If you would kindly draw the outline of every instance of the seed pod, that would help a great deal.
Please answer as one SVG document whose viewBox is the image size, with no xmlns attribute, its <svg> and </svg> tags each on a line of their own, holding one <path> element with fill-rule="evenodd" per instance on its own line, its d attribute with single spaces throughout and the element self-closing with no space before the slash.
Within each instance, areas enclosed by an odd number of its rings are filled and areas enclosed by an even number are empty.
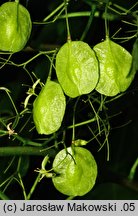
<svg viewBox="0 0 138 216">
<path fill-rule="evenodd" d="M 65 111 L 66 104 L 65 97 L 62 90 L 61 86 L 57 83 L 53 81 L 48 80 L 45 85 L 42 89 L 40 93 L 35 100 L 33 106 L 33 117 L 36 128 L 38 133 L 41 134 L 47 134 L 45 135 L 51 134 L 55 132 L 60 128 L 63 118 Z"/>
<path fill-rule="evenodd" d="M 0 50 L 5 51 L 14 52 L 12 53 L 17 52 L 23 49 L 27 42 L 30 36 L 32 27 L 32 24 L 29 12 L 28 11 L 25 7 L 20 4 L 16 2 L 6 2 L 0 6 Z"/>
<path fill-rule="evenodd" d="M 114 96 L 121 92 L 123 92 L 128 88 L 132 81 L 134 77 L 135 73 L 135 70 L 131 71 L 132 59 L 132 57 L 130 53 L 122 47 L 114 42 L 107 38 L 106 40 L 98 44 L 94 47 L 97 57 L 99 61 L 100 71 L 100 76 L 99 81 L 96 87 L 96 89 L 98 92 L 107 96 Z"/>
<path fill-rule="evenodd" d="M 134 43 L 133 46 L 132 52 L 133 62 L 132 66 L 135 71 L 138 71 L 138 38 L 137 38 Z"/>
<path fill-rule="evenodd" d="M 54 177 L 52 179 L 54 185 L 57 190 L 62 193 L 69 196 L 82 196 L 89 192 L 93 187 L 95 183 L 97 175 L 97 165 L 95 160 L 91 153 L 87 149 L 80 147 L 68 147 L 66 150 L 64 149 L 59 152 L 56 156 L 53 162 L 53 169 L 57 175 Z"/>
<path fill-rule="evenodd" d="M 98 81 L 99 75 L 98 61 L 97 60 L 94 51 L 90 48 L 88 44 L 81 41 L 69 41 L 63 45 L 60 49 L 56 57 L 56 72 L 58 79 L 58 80 L 62 87 L 66 95 L 70 96 L 70 97 L 74 98 L 83 94 L 87 94 L 91 92 L 95 87 Z"/>
</svg>

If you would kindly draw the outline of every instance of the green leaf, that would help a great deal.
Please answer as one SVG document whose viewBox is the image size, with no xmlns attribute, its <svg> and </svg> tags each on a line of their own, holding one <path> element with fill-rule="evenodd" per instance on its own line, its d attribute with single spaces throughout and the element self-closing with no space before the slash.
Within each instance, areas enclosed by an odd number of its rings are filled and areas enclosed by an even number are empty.
<svg viewBox="0 0 138 216">
<path fill-rule="evenodd" d="M 94 52 L 89 46 L 89 45 L 81 41 L 69 41 L 63 45 L 60 49 L 56 57 L 56 72 L 58 79 L 58 80 L 62 87 L 66 95 L 67 95 L 73 98 L 83 94 L 87 94 L 91 92 L 95 87 L 98 81 L 99 75 L 98 61 L 97 60 Z"/>
<path fill-rule="evenodd" d="M 45 134 L 47 135 L 55 132 L 60 128 L 63 118 L 65 111 L 66 104 L 65 97 L 62 90 L 61 85 L 53 81 L 48 80 L 45 85 L 42 89 L 40 93 L 37 97 L 33 105 L 33 117 L 36 128 L 39 134 Z"/>
<path fill-rule="evenodd" d="M 6 2 L 0 6 L 0 50 L 4 51 L 17 52 L 23 49 L 27 42 L 30 36 L 32 27 L 32 23 L 31 20 L 30 15 L 27 9 L 20 4 L 19 4 L 16 2 Z"/>
<path fill-rule="evenodd" d="M 107 38 L 106 40 L 98 44 L 94 47 L 97 57 L 99 61 L 100 71 L 100 76 L 99 81 L 96 87 L 96 89 L 98 92 L 107 96 L 114 96 L 121 92 L 123 92 L 128 88 L 131 83 L 133 79 L 135 74 L 135 70 L 131 71 L 132 61 L 132 57 L 130 53 L 122 47 L 114 42 Z"/>
<path fill-rule="evenodd" d="M 93 187 L 95 183 L 97 175 L 97 165 L 95 160 L 91 153 L 88 150 L 81 147 L 73 147 L 75 148 L 68 147 L 66 152 L 65 148 L 59 152 L 56 156 L 53 163 L 53 168 L 57 176 L 52 178 L 53 183 L 56 189 L 62 193 L 69 196 L 82 196 L 90 191 Z"/>
</svg>

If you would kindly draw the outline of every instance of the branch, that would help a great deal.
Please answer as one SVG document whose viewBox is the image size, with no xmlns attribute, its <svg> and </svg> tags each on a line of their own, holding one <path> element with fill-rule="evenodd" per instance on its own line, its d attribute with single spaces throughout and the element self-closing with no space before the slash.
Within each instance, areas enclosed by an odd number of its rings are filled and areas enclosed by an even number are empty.
<svg viewBox="0 0 138 216">
<path fill-rule="evenodd" d="M 3 157 L 7 156 L 11 156 L 15 155 L 13 156 L 29 155 L 46 156 L 48 153 L 50 156 L 53 152 L 53 150 L 39 147 L 27 147 L 29 146 L 22 147 L 16 146 L 18 147 L 13 146 L 15 147 L 0 147 L 0 156 Z M 52 153 L 51 152 L 52 150 Z"/>
</svg>

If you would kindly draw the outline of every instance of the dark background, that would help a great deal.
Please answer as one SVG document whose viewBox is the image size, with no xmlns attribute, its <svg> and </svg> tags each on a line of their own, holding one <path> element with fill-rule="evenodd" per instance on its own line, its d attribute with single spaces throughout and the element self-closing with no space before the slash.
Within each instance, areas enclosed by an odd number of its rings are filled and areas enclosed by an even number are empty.
<svg viewBox="0 0 138 216">
<path fill-rule="evenodd" d="M 106 160 L 107 153 L 106 146 L 99 152 L 97 152 L 97 144 L 91 146 L 91 142 L 88 147 L 94 155 L 98 165 L 98 177 L 95 185 L 92 191 L 91 191 L 83 197 L 77 197 L 77 199 L 138 199 L 138 168 L 136 171 L 133 182 L 129 182 L 128 177 L 130 170 L 138 155 L 138 87 L 138 77 L 136 73 L 135 78 L 125 95 L 115 100 L 108 105 L 108 115 L 113 115 L 122 112 L 110 120 L 111 129 L 109 138 L 110 148 L 110 161 Z M 53 23 L 42 25 L 38 25 L 34 24 L 31 36 L 27 46 L 31 47 L 31 51 L 26 50 L 13 56 L 13 60 L 17 62 L 23 62 L 33 56 L 38 50 L 53 47 L 55 48 L 60 46 L 66 42 L 66 28 L 65 19 L 59 19 Z M 68 8 L 68 12 L 83 11 L 90 11 L 93 2 L 98 5 L 96 9 L 100 12 L 100 16 L 94 18 L 89 30 L 84 40 L 86 42 L 92 47 L 105 38 L 105 32 L 104 19 L 101 18 L 104 11 L 106 1 L 102 0 L 100 6 L 97 1 L 87 0 L 71 0 Z M 7 65 L 1 69 L 0 87 L 1 85 L 10 89 L 15 103 L 20 111 L 22 108 L 21 104 L 25 98 L 27 89 L 22 84 L 31 84 L 27 75 L 21 67 L 20 68 Z M 33 22 L 40 22 L 58 6 L 63 1 L 52 1 L 48 0 L 30 1 L 21 0 L 20 2 L 29 10 Z M 54 187 L 50 179 L 43 179 L 38 185 L 31 199 L 63 199 L 67 197 L 58 192 Z M 111 37 L 121 26 L 123 30 L 119 33 L 119 37 L 126 36 L 128 30 L 137 29 L 132 26 L 124 23 L 121 21 L 124 19 L 129 22 L 133 22 L 133 17 L 131 14 L 127 15 L 120 14 L 115 20 L 109 21 L 109 27 Z M 46 80 L 49 68 L 48 62 L 44 57 L 40 57 L 29 64 L 28 69 L 30 71 L 34 71 L 36 75 L 44 81 Z M 88 17 L 80 17 L 76 18 L 70 18 L 69 21 L 72 40 L 79 40 L 84 30 L 88 20 Z M 40 166 L 42 159 L 42 157 L 31 156 L 29 160 L 29 166 L 26 174 L 23 178 L 26 189 L 29 190 L 36 175 L 33 170 Z M 0 108 L 1 116 L 8 115 L 12 110 L 11 106 L 8 99 L 5 94 L 0 93 Z M 9 186 L 7 190 L 7 195 L 12 199 L 23 199 L 20 186 L 15 183 Z M 113 2 L 129 10 L 137 1 L 114 0 Z M 127 49 L 131 54 L 135 38 L 127 41 L 121 45 Z M 83 136 L 86 140 L 89 135 L 85 129 L 85 126 L 76 131 Z M 29 135 L 25 130 L 22 135 L 28 137 L 33 138 L 38 135 L 34 134 Z M 10 143 L 7 137 L 2 137 L 0 143 Z M 84 113 L 85 114 L 90 111 L 85 108 Z M 70 107 L 68 111 L 72 112 L 72 107 Z M 68 133 L 69 139 L 71 136 L 70 131 Z M 3 157 L 0 160 L 2 165 Z M 132 10 L 137 10 L 138 6 Z M 6 1 L 0 1 L 1 4 Z M 120 43 L 120 41 L 115 42 Z"/>
</svg>

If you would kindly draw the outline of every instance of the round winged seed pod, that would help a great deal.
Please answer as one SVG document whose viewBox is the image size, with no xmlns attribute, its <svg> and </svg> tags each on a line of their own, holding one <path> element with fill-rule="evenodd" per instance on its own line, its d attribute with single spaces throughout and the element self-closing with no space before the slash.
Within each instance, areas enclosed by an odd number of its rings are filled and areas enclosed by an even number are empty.
<svg viewBox="0 0 138 216">
<path fill-rule="evenodd" d="M 42 89 L 40 93 L 35 100 L 33 106 L 33 119 L 38 133 L 41 134 L 47 134 L 45 135 L 51 134 L 55 132 L 60 128 L 64 115 L 65 111 L 66 103 L 65 97 L 61 87 L 60 84 L 57 83 L 53 81 L 48 80 L 45 85 Z"/>
<path fill-rule="evenodd" d="M 53 169 L 57 175 L 54 177 L 52 179 L 54 185 L 57 190 L 62 193 L 69 196 L 82 196 L 89 192 L 93 187 L 95 184 L 96 179 L 97 175 L 97 165 L 95 160 L 91 152 L 86 149 L 82 147 L 75 147 L 73 148 L 69 147 L 66 149 L 64 149 L 59 152 L 56 156 L 53 162 Z"/>
<path fill-rule="evenodd" d="M 12 53 L 17 52 L 23 49 L 25 46 L 30 36 L 32 28 L 32 24 L 29 12 L 28 11 L 25 7 L 20 4 L 16 2 L 6 2 L 0 6 L 0 50 L 5 51 L 14 52 Z"/>
<path fill-rule="evenodd" d="M 63 45 L 60 49 L 56 57 L 56 72 L 58 80 L 67 96 L 74 98 L 83 94 L 87 94 L 91 92 L 95 87 L 98 81 L 99 75 L 99 71 L 98 62 L 94 52 L 87 43 L 80 41 L 69 41 Z"/>
<path fill-rule="evenodd" d="M 135 70 L 131 70 L 132 62 L 132 57 L 130 53 L 121 46 L 112 41 L 108 38 L 106 40 L 96 45 L 95 44 L 94 50 L 96 53 L 97 57 L 99 61 L 100 73 L 100 75 L 98 83 L 96 87 L 96 89 L 98 92 L 107 96 L 114 96 L 121 92 L 123 92 L 128 88 L 131 83 L 133 79 L 135 74 Z"/>
</svg>

